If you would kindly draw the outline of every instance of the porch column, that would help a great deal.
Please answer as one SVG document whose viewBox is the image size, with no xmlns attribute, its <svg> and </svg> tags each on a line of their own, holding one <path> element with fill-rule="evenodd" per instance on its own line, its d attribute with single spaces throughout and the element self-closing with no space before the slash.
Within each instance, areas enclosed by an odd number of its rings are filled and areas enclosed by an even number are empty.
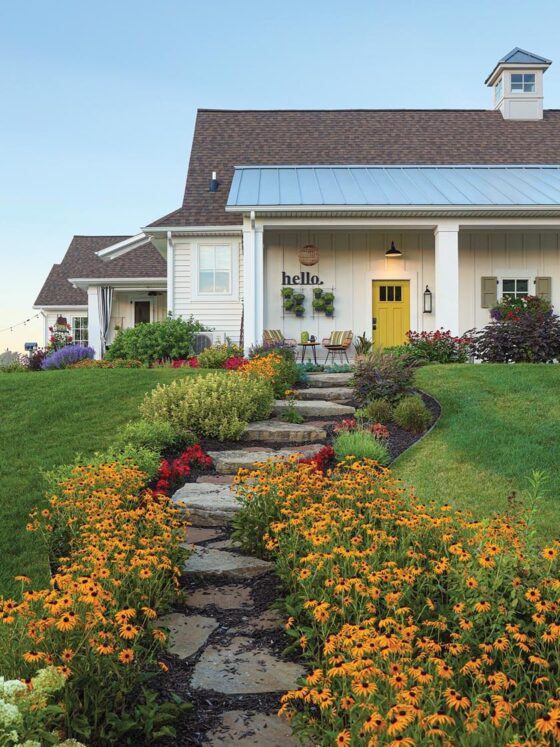
<svg viewBox="0 0 560 747">
<path fill-rule="evenodd" d="M 442 222 L 435 227 L 435 313 L 436 327 L 451 331 L 453 335 L 459 335 L 459 251 L 458 247 L 459 225 L 451 222 Z"/>
<path fill-rule="evenodd" d="M 101 334 L 101 325 L 99 313 L 98 286 L 90 286 L 87 291 L 88 297 L 88 345 L 93 348 L 95 352 L 95 358 L 100 360 L 102 347 Z"/>
<path fill-rule="evenodd" d="M 175 272 L 174 249 L 171 230 L 167 234 L 167 315 L 174 316 L 174 298 L 175 294 L 174 287 Z"/>
<path fill-rule="evenodd" d="M 243 232 L 243 268 L 244 290 L 244 347 L 246 354 L 251 346 L 262 340 L 264 299 L 263 294 L 263 231 L 262 226 L 256 226 L 253 217 L 250 223 L 246 223 Z"/>
</svg>

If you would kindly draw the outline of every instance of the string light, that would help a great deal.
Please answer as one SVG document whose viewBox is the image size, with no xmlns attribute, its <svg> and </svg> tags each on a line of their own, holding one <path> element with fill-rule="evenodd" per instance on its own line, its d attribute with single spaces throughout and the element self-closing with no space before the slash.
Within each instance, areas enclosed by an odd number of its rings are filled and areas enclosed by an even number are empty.
<svg viewBox="0 0 560 747">
<path fill-rule="evenodd" d="M 7 332 L 13 332 L 14 328 L 18 327 L 23 325 L 24 326 L 28 323 L 37 318 L 40 317 L 40 313 L 37 313 L 37 314 L 21 322 L 10 325 L 9 326 L 5 328 L 0 330 L 0 333 Z"/>
</svg>

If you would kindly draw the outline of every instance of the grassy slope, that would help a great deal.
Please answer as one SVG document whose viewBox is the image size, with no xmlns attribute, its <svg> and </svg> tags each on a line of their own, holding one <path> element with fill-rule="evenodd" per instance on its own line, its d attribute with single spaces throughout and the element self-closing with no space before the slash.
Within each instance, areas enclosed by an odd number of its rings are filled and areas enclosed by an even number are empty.
<svg viewBox="0 0 560 747">
<path fill-rule="evenodd" d="M 417 385 L 438 399 L 442 407 L 442 416 L 433 432 L 394 463 L 396 474 L 415 486 L 418 495 L 424 499 L 433 498 L 467 507 L 480 516 L 504 509 L 510 491 L 523 492 L 532 470 L 546 470 L 549 477 L 546 498 L 539 507 L 536 525 L 543 537 L 559 537 L 560 492 L 560 366 L 518 365 L 451 365 L 423 367 L 417 374 Z"/>
<path fill-rule="evenodd" d="M 166 383 L 179 376 L 193 375 L 192 369 L 175 370 L 171 369 L 113 370 L 71 370 L 22 374 L 0 374 L 0 544 L 2 561 L 0 565 L 0 595 L 13 589 L 12 580 L 15 574 L 31 575 L 36 582 L 45 583 L 47 570 L 44 553 L 37 540 L 24 530 L 29 510 L 41 502 L 43 486 L 39 470 L 70 462 L 77 452 L 87 455 L 109 446 L 120 426 L 137 416 L 137 408 L 144 394 L 159 382 Z"/>
</svg>

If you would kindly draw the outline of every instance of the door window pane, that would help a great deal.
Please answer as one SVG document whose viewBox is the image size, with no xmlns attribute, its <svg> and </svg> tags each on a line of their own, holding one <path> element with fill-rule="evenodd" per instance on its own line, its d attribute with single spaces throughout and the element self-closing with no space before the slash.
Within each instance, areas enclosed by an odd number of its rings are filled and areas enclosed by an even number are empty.
<svg viewBox="0 0 560 747">
<path fill-rule="evenodd" d="M 392 302 L 393 300 L 394 302 L 394 286 L 388 286 L 388 301 Z"/>
<path fill-rule="evenodd" d="M 380 286 L 379 291 L 379 297 L 380 301 L 386 301 L 386 286 Z"/>
<path fill-rule="evenodd" d="M 400 302 L 402 301 L 402 287 L 400 286 L 396 286 L 395 289 L 395 301 Z"/>
</svg>

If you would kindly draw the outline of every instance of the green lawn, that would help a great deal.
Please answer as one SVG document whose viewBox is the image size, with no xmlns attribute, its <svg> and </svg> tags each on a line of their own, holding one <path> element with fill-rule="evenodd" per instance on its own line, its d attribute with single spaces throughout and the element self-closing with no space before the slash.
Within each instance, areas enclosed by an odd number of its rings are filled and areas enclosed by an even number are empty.
<svg viewBox="0 0 560 747">
<path fill-rule="evenodd" d="M 395 474 L 414 486 L 421 499 L 432 498 L 468 508 L 480 516 L 503 510 L 507 504 L 507 497 L 513 490 L 522 493 L 533 470 L 545 470 L 549 478 L 545 497 L 538 509 L 537 526 L 541 536 L 548 538 L 560 536 L 560 366 L 532 365 L 484 365 L 428 366 L 417 371 L 417 386 L 435 397 L 442 405 L 442 416 L 432 432 L 394 463 Z"/>
<path fill-rule="evenodd" d="M 68 370 L 36 373 L 0 374 L 0 544 L 2 561 L 0 565 L 0 595 L 9 593 L 15 589 L 12 581 L 15 574 L 29 574 L 37 584 L 45 584 L 47 571 L 45 556 L 35 537 L 24 530 L 30 509 L 41 502 L 43 485 L 40 470 L 72 461 L 77 452 L 89 455 L 108 446 L 121 426 L 138 415 L 137 408 L 145 392 L 155 387 L 158 382 L 166 383 L 179 376 L 194 375 L 193 369 L 108 369 L 104 370 Z"/>
</svg>

